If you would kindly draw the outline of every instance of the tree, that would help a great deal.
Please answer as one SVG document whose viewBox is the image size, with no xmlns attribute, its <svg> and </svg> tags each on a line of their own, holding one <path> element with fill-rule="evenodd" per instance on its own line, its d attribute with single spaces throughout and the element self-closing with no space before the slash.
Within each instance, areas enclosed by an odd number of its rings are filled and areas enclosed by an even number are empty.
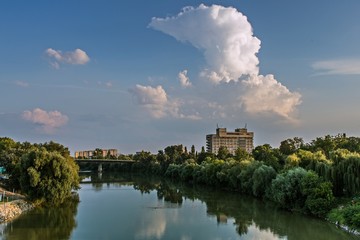
<svg viewBox="0 0 360 240">
<path fill-rule="evenodd" d="M 246 160 L 250 159 L 251 158 L 251 154 L 250 154 L 245 150 L 242 148 L 240 147 L 236 149 L 235 154 L 235 159 L 239 161 Z"/>
<path fill-rule="evenodd" d="M 281 205 L 281 207 L 289 209 L 300 209 L 303 207 L 305 200 L 302 195 L 301 190 L 301 183 L 302 179 L 307 175 L 307 171 L 302 168 L 294 168 L 283 173 L 277 175 L 275 179 L 272 181 L 271 186 L 268 190 L 266 194 L 268 198 Z"/>
<path fill-rule="evenodd" d="M 79 188 L 79 182 L 78 167 L 71 157 L 65 157 L 57 152 L 48 152 L 44 147 L 39 149 L 33 150 L 26 154 L 21 158 L 20 171 L 20 183 L 23 194 L 24 193 L 32 200 L 39 200 L 51 204 L 58 204 L 63 203 L 65 199 L 71 196 L 71 191 Z"/>
<path fill-rule="evenodd" d="M 192 144 L 191 149 L 189 155 L 189 157 L 196 160 L 197 156 L 195 155 L 197 155 L 196 152 L 194 144 L 193 146 Z"/>
<path fill-rule="evenodd" d="M 294 137 L 293 139 L 287 139 L 281 142 L 279 149 L 282 154 L 289 155 L 294 153 L 304 145 L 304 143 L 303 139 L 298 137 Z"/>
<path fill-rule="evenodd" d="M 228 148 L 224 146 L 220 146 L 218 152 L 217 157 L 222 160 L 226 160 L 226 157 L 227 159 L 230 155 L 231 157 L 231 155 L 228 149 L 226 149 Z"/>
<path fill-rule="evenodd" d="M 70 156 L 70 152 L 68 148 L 58 143 L 51 141 L 43 144 L 39 144 L 39 148 L 42 147 L 44 147 L 47 151 L 52 152 L 56 151 L 60 153 L 63 157 L 68 157 Z"/>
<path fill-rule="evenodd" d="M 187 154 L 184 154 L 184 148 L 182 144 L 178 145 L 175 145 L 169 146 L 164 149 L 165 154 L 170 157 L 169 158 L 170 163 L 174 163 L 179 164 L 183 163 L 186 159 L 188 157 Z"/>
<path fill-rule="evenodd" d="M 91 158 L 98 159 L 103 159 L 103 150 L 99 148 L 96 148 L 94 152 L 93 153 L 93 157 Z"/>
<path fill-rule="evenodd" d="M 253 151 L 252 153 L 255 160 L 261 161 L 265 163 L 266 165 L 271 166 L 276 170 L 278 170 L 282 167 L 280 163 L 281 158 L 280 154 L 281 155 L 278 149 L 273 149 L 269 144 L 265 144 L 263 145 L 257 146 Z"/>
<path fill-rule="evenodd" d="M 332 186 L 330 182 L 324 181 L 314 172 L 308 171 L 304 178 L 302 179 L 301 184 L 301 190 L 302 194 L 307 197 L 304 205 L 305 211 L 309 212 L 314 215 L 319 216 L 323 216 L 327 214 L 330 210 L 334 202 L 334 198 L 332 190 Z"/>
<path fill-rule="evenodd" d="M 311 147 L 313 151 L 322 150 L 326 156 L 328 158 L 329 158 L 330 152 L 336 149 L 336 143 L 335 138 L 329 135 L 324 136 L 326 137 L 319 137 L 312 141 L 310 147 Z"/>
<path fill-rule="evenodd" d="M 265 194 L 265 192 L 271 185 L 271 181 L 276 178 L 276 171 L 270 166 L 264 165 L 259 166 L 254 172 L 252 177 L 253 181 L 252 192 L 254 196 L 261 197 Z"/>
</svg>

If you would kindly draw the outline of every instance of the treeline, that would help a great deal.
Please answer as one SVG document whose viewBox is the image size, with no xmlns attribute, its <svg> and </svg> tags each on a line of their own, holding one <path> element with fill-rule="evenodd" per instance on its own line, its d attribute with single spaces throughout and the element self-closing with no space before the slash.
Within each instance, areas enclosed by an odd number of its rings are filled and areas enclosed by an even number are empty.
<svg viewBox="0 0 360 240">
<path fill-rule="evenodd" d="M 357 197 L 360 192 L 360 138 L 342 135 L 320 137 L 308 143 L 297 137 L 282 141 L 279 148 L 274 148 L 267 144 L 257 146 L 250 154 L 239 148 L 233 156 L 224 146 L 220 148 L 217 155 L 205 152 L 204 148 L 198 153 L 192 145 L 190 152 L 182 145 L 169 146 L 155 154 L 143 151 L 127 157 L 136 161 L 129 170 L 134 171 L 141 171 L 191 183 L 206 184 L 244 193 L 260 198 L 268 199 L 277 203 L 282 207 L 294 211 L 298 211 L 317 216 L 324 217 L 335 207 L 338 200 L 344 197 L 350 199 L 350 205 L 345 204 L 344 208 L 351 207 L 351 214 L 345 214 L 338 217 L 341 223 L 360 228 L 360 204 Z M 354 210 L 353 205 L 359 206 Z"/>
<path fill-rule="evenodd" d="M 78 167 L 70 155 L 70 151 L 62 145 L 51 141 L 43 144 L 32 144 L 28 142 L 16 142 L 10 138 L 4 137 L 0 139 L 0 166 L 4 167 L 7 178 L 2 181 L 6 188 L 25 194 L 31 200 L 40 203 L 55 204 L 59 204 L 63 202 L 71 196 L 71 191 L 79 188 L 79 182 Z"/>
</svg>

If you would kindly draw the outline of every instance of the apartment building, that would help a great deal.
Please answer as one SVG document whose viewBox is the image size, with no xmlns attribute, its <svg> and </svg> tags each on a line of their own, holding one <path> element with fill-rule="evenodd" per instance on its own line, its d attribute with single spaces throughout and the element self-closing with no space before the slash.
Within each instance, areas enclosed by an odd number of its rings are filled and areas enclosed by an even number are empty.
<svg viewBox="0 0 360 240">
<path fill-rule="evenodd" d="M 235 132 L 227 132 L 226 128 L 216 128 L 216 134 L 210 134 L 206 135 L 206 144 L 207 152 L 217 154 L 220 147 L 223 146 L 227 148 L 231 154 L 235 154 L 235 152 L 239 147 L 245 150 L 250 153 L 253 149 L 253 142 L 254 132 L 248 132 L 246 128 L 239 128 L 235 129 Z"/>
<path fill-rule="evenodd" d="M 80 158 L 85 159 L 90 159 L 94 157 L 97 153 L 96 154 L 96 150 L 88 150 L 84 151 L 76 151 L 75 153 L 75 157 L 76 159 Z M 100 149 L 102 152 L 102 157 L 104 158 L 109 156 L 113 156 L 117 157 L 118 155 L 118 150 L 116 149 Z"/>
</svg>

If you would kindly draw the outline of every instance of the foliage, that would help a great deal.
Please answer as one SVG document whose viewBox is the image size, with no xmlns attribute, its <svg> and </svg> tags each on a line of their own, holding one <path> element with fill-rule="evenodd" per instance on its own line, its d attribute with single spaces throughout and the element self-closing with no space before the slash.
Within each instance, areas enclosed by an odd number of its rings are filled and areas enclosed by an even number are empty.
<svg viewBox="0 0 360 240">
<path fill-rule="evenodd" d="M 48 152 L 44 147 L 39 149 L 33 150 L 26 154 L 21 158 L 20 171 L 20 181 L 22 192 L 28 195 L 29 198 L 33 200 L 43 200 L 48 203 L 58 204 L 64 202 L 65 199 L 71 196 L 71 191 L 79 187 L 78 167 L 70 157 L 66 158 L 57 152 Z"/>
<path fill-rule="evenodd" d="M 253 183 L 252 187 L 252 191 L 253 195 L 257 197 L 261 197 L 264 196 L 266 191 L 270 186 L 273 179 L 276 178 L 276 171 L 270 166 L 264 165 L 262 165 L 256 169 L 253 174 L 252 179 Z"/>
<path fill-rule="evenodd" d="M 351 229 L 355 229 L 360 230 L 360 202 L 359 200 L 355 200 L 353 199 L 345 205 L 341 205 L 341 206 L 337 208 L 332 210 L 328 215 L 329 220 L 332 222 L 350 227 Z"/>
<path fill-rule="evenodd" d="M 293 139 L 287 139 L 281 142 L 280 145 L 279 150 L 282 154 L 289 155 L 294 153 L 304 145 L 304 143 L 303 139 L 298 137 L 294 137 Z"/>
<path fill-rule="evenodd" d="M 252 155 L 242 148 L 240 147 L 236 149 L 234 157 L 237 161 L 250 160 L 252 157 Z"/>
<path fill-rule="evenodd" d="M 298 167 L 278 175 L 272 182 L 271 187 L 267 193 L 267 196 L 273 201 L 278 203 L 281 207 L 289 209 L 296 209 L 310 213 L 313 215 L 322 216 L 326 214 L 331 208 L 334 200 L 331 183 L 320 178 L 315 172 L 306 170 Z"/>
<path fill-rule="evenodd" d="M 271 166 L 277 171 L 281 169 L 284 163 L 282 160 L 282 157 L 280 151 L 277 149 L 273 149 L 269 144 L 265 144 L 255 147 L 255 148 L 252 153 L 255 160 L 261 161 L 263 162 L 267 165 Z"/>
<path fill-rule="evenodd" d="M 299 168 L 295 168 L 288 171 L 278 175 L 272 182 L 271 186 L 266 193 L 268 198 L 279 204 L 282 208 L 292 209 L 296 208 L 300 209 L 304 204 L 304 200 L 302 196 L 300 187 L 302 180 L 306 174 L 306 170 Z"/>
<path fill-rule="evenodd" d="M 305 211 L 317 216 L 325 216 L 333 206 L 334 201 L 334 197 L 332 191 L 332 184 L 327 181 L 323 181 L 316 173 L 312 171 L 308 171 L 304 178 L 302 179 L 301 184 L 301 189 L 302 195 L 306 197 L 304 208 Z"/>
<path fill-rule="evenodd" d="M 224 160 L 229 157 L 231 156 L 231 155 L 228 149 L 226 149 L 228 148 L 224 146 L 220 146 L 218 150 L 218 152 L 217 157 L 222 160 Z"/>
</svg>

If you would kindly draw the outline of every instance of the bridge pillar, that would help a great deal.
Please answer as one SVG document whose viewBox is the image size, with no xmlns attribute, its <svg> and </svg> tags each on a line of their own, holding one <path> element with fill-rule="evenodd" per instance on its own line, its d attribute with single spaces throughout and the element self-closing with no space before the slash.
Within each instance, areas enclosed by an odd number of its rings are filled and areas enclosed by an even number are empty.
<svg viewBox="0 0 360 240">
<path fill-rule="evenodd" d="M 99 163 L 98 168 L 98 172 L 102 172 L 102 163 Z"/>
</svg>

